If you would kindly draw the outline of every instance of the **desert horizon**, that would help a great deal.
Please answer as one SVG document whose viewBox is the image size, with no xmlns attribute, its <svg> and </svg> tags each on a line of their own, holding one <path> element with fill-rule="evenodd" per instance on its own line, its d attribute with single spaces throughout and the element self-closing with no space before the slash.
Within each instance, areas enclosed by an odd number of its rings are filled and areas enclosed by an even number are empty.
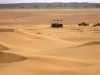
<svg viewBox="0 0 100 75">
<path fill-rule="evenodd" d="M 100 19 L 100 9 L 0 9 L 0 75 L 100 75 L 100 25 L 99 27 Z M 55 27 L 51 27 L 51 24 L 57 20 L 60 20 L 63 25 L 64 26 L 59 28 Z M 96 23 L 99 26 L 95 26 Z M 78 25 L 83 25 L 84 26 L 80 26 Z"/>
</svg>

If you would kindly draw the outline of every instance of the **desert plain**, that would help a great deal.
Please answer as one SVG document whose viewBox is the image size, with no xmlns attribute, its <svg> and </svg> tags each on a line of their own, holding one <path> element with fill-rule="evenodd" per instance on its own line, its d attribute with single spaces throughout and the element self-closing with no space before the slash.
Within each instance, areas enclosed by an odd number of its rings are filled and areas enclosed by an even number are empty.
<svg viewBox="0 0 100 75">
<path fill-rule="evenodd" d="M 99 26 L 95 27 L 91 27 L 93 26 L 93 24 L 100 22 L 100 9 L 0 9 L 0 75 L 100 75 L 100 28 Z M 51 23 L 50 21 L 57 19 L 62 19 L 63 21 L 64 27 L 62 28 L 52 28 L 50 27 Z M 82 22 L 86 22 L 90 24 L 90 26 L 83 26 L 79 27 L 78 24 Z"/>
</svg>

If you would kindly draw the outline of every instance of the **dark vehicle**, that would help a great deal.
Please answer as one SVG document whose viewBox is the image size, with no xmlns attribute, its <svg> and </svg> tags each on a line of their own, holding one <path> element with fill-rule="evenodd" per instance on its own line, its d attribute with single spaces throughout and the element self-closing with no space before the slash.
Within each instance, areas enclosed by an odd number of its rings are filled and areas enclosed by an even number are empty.
<svg viewBox="0 0 100 75">
<path fill-rule="evenodd" d="M 89 26 L 89 23 L 81 22 L 83 23 L 78 24 L 78 26 Z"/>
<path fill-rule="evenodd" d="M 56 28 L 63 28 L 62 20 L 53 20 L 52 24 L 51 22 L 51 27 Z"/>
<path fill-rule="evenodd" d="M 100 25 L 99 21 L 98 23 L 93 25 L 92 27 L 100 26 Z"/>
</svg>

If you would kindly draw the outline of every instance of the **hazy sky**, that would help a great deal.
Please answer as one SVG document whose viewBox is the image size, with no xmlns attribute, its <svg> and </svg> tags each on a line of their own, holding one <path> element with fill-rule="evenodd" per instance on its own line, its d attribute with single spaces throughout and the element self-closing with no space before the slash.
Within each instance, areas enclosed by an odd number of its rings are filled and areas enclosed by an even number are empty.
<svg viewBox="0 0 100 75">
<path fill-rule="evenodd" d="M 34 2 L 89 2 L 96 3 L 100 3 L 100 0 L 0 0 L 0 3 L 25 3 L 29 2 L 27 3 Z"/>
</svg>

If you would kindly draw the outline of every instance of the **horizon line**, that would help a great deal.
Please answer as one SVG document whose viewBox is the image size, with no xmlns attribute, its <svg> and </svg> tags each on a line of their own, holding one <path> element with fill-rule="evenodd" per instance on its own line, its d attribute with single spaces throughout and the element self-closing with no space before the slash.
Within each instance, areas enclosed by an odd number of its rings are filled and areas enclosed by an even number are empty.
<svg viewBox="0 0 100 75">
<path fill-rule="evenodd" d="M 1 4 L 17 4 L 30 3 L 100 3 L 98 2 L 17 2 L 15 3 L 0 3 Z"/>
</svg>

